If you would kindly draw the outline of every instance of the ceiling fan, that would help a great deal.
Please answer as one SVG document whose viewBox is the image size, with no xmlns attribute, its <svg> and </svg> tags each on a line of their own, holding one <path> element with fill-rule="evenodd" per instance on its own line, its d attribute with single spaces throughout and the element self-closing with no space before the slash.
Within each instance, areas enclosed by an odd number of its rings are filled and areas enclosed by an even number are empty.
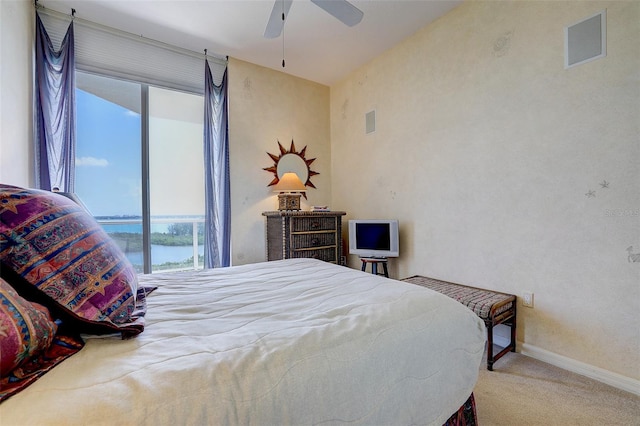
<svg viewBox="0 0 640 426">
<path fill-rule="evenodd" d="M 363 12 L 354 6 L 346 0 L 311 0 L 311 2 L 318 6 L 334 17 L 350 27 L 359 23 L 363 17 Z M 275 38 L 281 35 L 284 25 L 285 19 L 288 15 L 293 0 L 275 0 L 271 14 L 264 33 L 264 38 Z"/>
</svg>

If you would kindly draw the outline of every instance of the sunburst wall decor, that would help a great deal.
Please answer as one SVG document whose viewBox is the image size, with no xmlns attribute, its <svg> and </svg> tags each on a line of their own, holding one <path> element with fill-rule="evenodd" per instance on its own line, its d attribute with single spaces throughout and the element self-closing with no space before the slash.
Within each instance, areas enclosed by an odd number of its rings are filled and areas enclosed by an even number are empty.
<svg viewBox="0 0 640 426">
<path fill-rule="evenodd" d="M 280 179 L 278 173 L 279 172 L 278 167 L 284 157 L 289 156 L 288 158 L 294 158 L 298 157 L 300 161 L 300 166 L 306 169 L 306 176 L 299 176 L 307 187 L 316 188 L 312 182 L 311 177 L 319 174 L 318 172 L 311 170 L 310 166 L 317 158 L 307 159 L 305 158 L 307 146 L 305 146 L 301 151 L 297 152 L 293 139 L 290 146 L 291 147 L 287 150 L 278 140 L 279 154 L 267 153 L 274 162 L 273 166 L 263 168 L 263 170 L 273 173 L 274 177 L 272 181 L 267 185 L 270 186 L 276 185 Z M 301 173 L 297 170 L 280 170 L 282 173 L 290 171 Z M 302 194 L 306 199 L 306 194 Z"/>
</svg>

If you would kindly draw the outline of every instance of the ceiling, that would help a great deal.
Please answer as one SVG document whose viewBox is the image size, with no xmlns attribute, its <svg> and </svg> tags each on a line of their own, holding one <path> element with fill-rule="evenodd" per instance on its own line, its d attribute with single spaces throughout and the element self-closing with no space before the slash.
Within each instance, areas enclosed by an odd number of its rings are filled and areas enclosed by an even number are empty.
<svg viewBox="0 0 640 426">
<path fill-rule="evenodd" d="M 354 27 L 348 27 L 308 0 L 294 0 L 285 25 L 284 38 L 266 39 L 263 34 L 275 0 L 98 0 L 38 0 L 39 5 L 68 14 L 75 8 L 77 18 L 95 22 L 197 52 L 207 49 L 209 54 L 232 57 L 277 70 L 326 85 L 331 85 L 460 4 L 463 0 L 351 0 L 352 4 L 364 12 L 364 19 Z M 283 50 L 286 67 L 282 68 Z"/>
</svg>

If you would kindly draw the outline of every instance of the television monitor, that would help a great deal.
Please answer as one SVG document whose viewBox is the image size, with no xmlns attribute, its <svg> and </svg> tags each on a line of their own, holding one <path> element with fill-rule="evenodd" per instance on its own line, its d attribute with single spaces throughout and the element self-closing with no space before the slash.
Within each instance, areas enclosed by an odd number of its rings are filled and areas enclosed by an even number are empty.
<svg viewBox="0 0 640 426">
<path fill-rule="evenodd" d="M 367 258 L 376 258 L 399 257 L 399 228 L 397 220 L 385 220 L 361 219 L 359 220 L 349 220 L 348 224 L 349 246 L 349 253 L 357 255 Z"/>
</svg>

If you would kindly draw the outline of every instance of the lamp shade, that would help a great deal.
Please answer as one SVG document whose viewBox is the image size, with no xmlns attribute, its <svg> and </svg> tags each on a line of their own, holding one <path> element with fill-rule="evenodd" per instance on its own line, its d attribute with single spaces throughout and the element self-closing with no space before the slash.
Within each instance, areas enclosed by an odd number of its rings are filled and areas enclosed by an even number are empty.
<svg viewBox="0 0 640 426">
<path fill-rule="evenodd" d="M 274 192 L 303 192 L 307 190 L 305 186 L 296 173 L 292 172 L 286 172 L 280 178 L 278 183 L 274 187 Z"/>
</svg>

